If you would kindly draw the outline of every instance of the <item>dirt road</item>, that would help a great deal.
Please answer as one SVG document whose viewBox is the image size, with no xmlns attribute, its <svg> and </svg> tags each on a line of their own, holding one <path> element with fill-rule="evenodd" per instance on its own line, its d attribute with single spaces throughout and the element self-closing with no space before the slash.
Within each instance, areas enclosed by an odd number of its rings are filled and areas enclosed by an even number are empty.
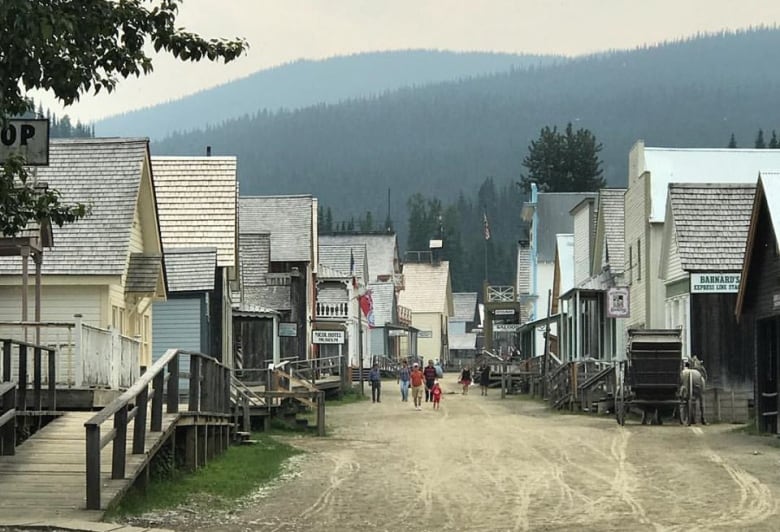
<svg viewBox="0 0 780 532">
<path fill-rule="evenodd" d="M 330 437 L 320 439 L 311 437 L 290 438 L 292 444 L 309 451 L 295 461 L 286 478 L 257 494 L 251 504 L 230 517 L 230 530 L 294 531 L 403 530 L 488 530 L 777 530 L 780 525 L 777 500 L 780 495 L 780 449 L 770 446 L 772 440 L 735 433 L 730 425 L 683 427 L 678 425 L 642 426 L 629 420 L 623 429 L 612 418 L 553 413 L 536 401 L 514 397 L 502 401 L 495 390 L 483 398 L 475 386 L 467 396 L 451 393 L 444 394 L 441 411 L 433 411 L 428 403 L 421 412 L 401 402 L 394 383 L 385 383 L 382 403 L 364 402 L 331 408 L 327 412 Z M 186 530 L 227 530 L 226 524 L 205 521 Z M 445 392 L 457 390 L 454 378 L 444 380 Z"/>
</svg>

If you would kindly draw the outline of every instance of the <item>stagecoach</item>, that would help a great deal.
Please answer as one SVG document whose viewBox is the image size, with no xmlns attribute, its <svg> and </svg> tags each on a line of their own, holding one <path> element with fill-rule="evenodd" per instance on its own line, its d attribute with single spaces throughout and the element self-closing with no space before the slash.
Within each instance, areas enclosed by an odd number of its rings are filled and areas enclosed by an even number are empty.
<svg viewBox="0 0 780 532">
<path fill-rule="evenodd" d="M 642 423 L 661 424 L 663 416 L 672 416 L 677 412 L 681 413 L 690 412 L 691 408 L 684 408 L 679 394 L 680 384 L 680 375 L 683 364 L 681 331 L 677 329 L 629 329 L 626 359 L 616 365 L 615 415 L 618 423 L 623 426 L 627 414 L 632 408 L 642 413 Z"/>
</svg>

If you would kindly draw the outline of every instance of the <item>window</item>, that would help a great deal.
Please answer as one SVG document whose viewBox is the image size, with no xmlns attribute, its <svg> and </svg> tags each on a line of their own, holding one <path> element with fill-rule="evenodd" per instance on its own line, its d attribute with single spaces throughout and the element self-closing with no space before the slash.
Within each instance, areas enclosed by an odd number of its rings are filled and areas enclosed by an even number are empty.
<svg viewBox="0 0 780 532">
<path fill-rule="evenodd" d="M 627 269 L 629 274 L 628 279 L 629 284 L 630 286 L 633 282 L 633 257 L 632 248 L 633 247 L 629 246 L 628 261 L 628 267 Z"/>
<path fill-rule="evenodd" d="M 121 334 L 124 334 L 124 309 L 121 308 L 113 304 L 112 309 L 112 317 L 111 326 Z"/>
<path fill-rule="evenodd" d="M 637 280 L 641 280 L 642 270 L 642 265 L 641 244 L 641 238 L 637 240 Z"/>
</svg>

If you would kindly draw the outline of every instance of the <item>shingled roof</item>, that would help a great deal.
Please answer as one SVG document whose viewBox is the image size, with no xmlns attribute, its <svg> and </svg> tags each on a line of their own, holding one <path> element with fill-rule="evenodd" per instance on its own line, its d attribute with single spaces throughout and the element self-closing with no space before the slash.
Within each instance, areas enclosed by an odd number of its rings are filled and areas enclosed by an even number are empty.
<svg viewBox="0 0 780 532">
<path fill-rule="evenodd" d="M 755 191 L 755 184 L 669 184 L 669 207 L 671 212 L 682 270 L 691 271 L 742 270 L 745 246 L 749 227 Z"/>
<path fill-rule="evenodd" d="M 159 254 L 152 254 L 132 253 L 130 256 L 125 284 L 125 291 L 129 293 L 140 293 L 147 294 L 156 292 L 157 284 L 161 281 L 162 265 L 162 256 Z"/>
<path fill-rule="evenodd" d="M 243 295 L 241 303 L 241 308 L 260 307 L 278 310 L 287 310 L 291 309 L 290 287 L 286 285 L 268 285 L 267 274 L 269 270 L 270 244 L 271 236 L 267 234 L 256 234 L 242 235 L 240 239 L 240 264 Z"/>
<path fill-rule="evenodd" d="M 380 327 L 390 323 L 392 324 L 394 320 L 395 289 L 392 283 L 383 283 L 371 283 L 369 287 L 372 293 L 372 297 L 375 321 L 376 325 Z"/>
<path fill-rule="evenodd" d="M 203 247 L 196 248 L 167 249 L 164 254 L 166 267 L 168 287 L 170 292 L 208 291 L 215 290 L 215 276 L 218 250 L 214 248 Z"/>
<path fill-rule="evenodd" d="M 91 214 L 82 220 L 59 227 L 53 226 L 55 247 L 46 250 L 43 255 L 42 271 L 43 275 L 123 275 L 128 264 L 131 234 L 144 173 L 149 171 L 148 139 L 91 138 L 87 139 L 52 139 L 50 143 L 50 165 L 37 168 L 37 180 L 47 182 L 50 188 L 59 190 L 63 204 L 83 203 L 91 206 Z M 1 257 L 0 262 L 0 274 L 19 274 L 22 268 L 18 257 Z M 157 230 L 157 219 L 152 223 Z"/>
<path fill-rule="evenodd" d="M 353 275 L 359 279 L 363 280 L 364 285 L 367 284 L 368 274 L 367 257 L 367 253 L 365 245 L 356 243 L 352 245 L 334 244 L 324 244 L 320 243 L 318 256 L 319 263 L 333 270 L 341 272 L 347 276 Z M 354 257 L 354 272 L 351 271 L 351 257 Z"/>
<path fill-rule="evenodd" d="M 403 269 L 405 289 L 400 292 L 398 304 L 407 307 L 413 312 L 429 312 L 442 313 L 449 317 L 452 313 L 452 306 L 449 270 L 449 262 L 443 261 L 437 264 L 425 263 L 415 263 L 405 262 Z"/>
<path fill-rule="evenodd" d="M 236 212 L 238 190 L 236 157 L 162 157 L 154 156 L 152 161 L 163 249 L 204 247 L 217 249 L 217 264 L 221 267 L 233 267 L 236 263 L 236 247 L 237 227 Z"/>
<path fill-rule="evenodd" d="M 292 196 L 255 196 L 239 198 L 239 231 L 241 235 L 248 234 L 269 233 L 271 238 L 270 258 L 271 262 L 308 262 L 312 260 L 313 230 L 313 214 L 315 199 L 310 195 L 296 195 Z"/>
<path fill-rule="evenodd" d="M 611 269 L 615 273 L 623 273 L 624 265 L 624 230 L 625 216 L 624 197 L 626 189 L 620 188 L 618 189 L 600 189 L 599 194 L 599 199 L 597 224 L 602 224 L 604 238 L 604 242 L 596 243 L 596 247 L 600 249 L 606 248 L 605 254 Z"/>
<path fill-rule="evenodd" d="M 366 250 L 370 277 L 369 282 L 375 282 L 378 277 L 385 276 L 392 277 L 396 272 L 396 268 L 400 269 L 400 265 L 396 233 L 372 234 L 365 234 L 346 234 L 324 235 L 319 236 L 320 246 L 329 245 L 364 246 Z"/>
</svg>

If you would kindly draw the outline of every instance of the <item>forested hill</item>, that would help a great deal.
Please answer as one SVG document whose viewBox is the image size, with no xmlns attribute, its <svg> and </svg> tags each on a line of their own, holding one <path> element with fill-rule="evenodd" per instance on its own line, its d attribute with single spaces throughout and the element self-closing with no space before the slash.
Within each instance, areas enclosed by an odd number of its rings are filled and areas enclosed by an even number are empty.
<svg viewBox="0 0 780 532">
<path fill-rule="evenodd" d="M 411 51 L 363 53 L 317 61 L 303 60 L 260 71 L 247 77 L 176 100 L 98 121 L 95 126 L 98 136 L 148 136 L 154 138 L 162 138 L 176 131 L 188 131 L 260 111 L 291 110 L 324 103 L 336 103 L 356 98 L 373 96 L 407 86 L 417 86 L 524 68 L 533 65 L 548 64 L 559 59 L 553 56 L 524 55 L 474 52 L 462 53 L 444 51 L 410 50 Z"/>
</svg>

